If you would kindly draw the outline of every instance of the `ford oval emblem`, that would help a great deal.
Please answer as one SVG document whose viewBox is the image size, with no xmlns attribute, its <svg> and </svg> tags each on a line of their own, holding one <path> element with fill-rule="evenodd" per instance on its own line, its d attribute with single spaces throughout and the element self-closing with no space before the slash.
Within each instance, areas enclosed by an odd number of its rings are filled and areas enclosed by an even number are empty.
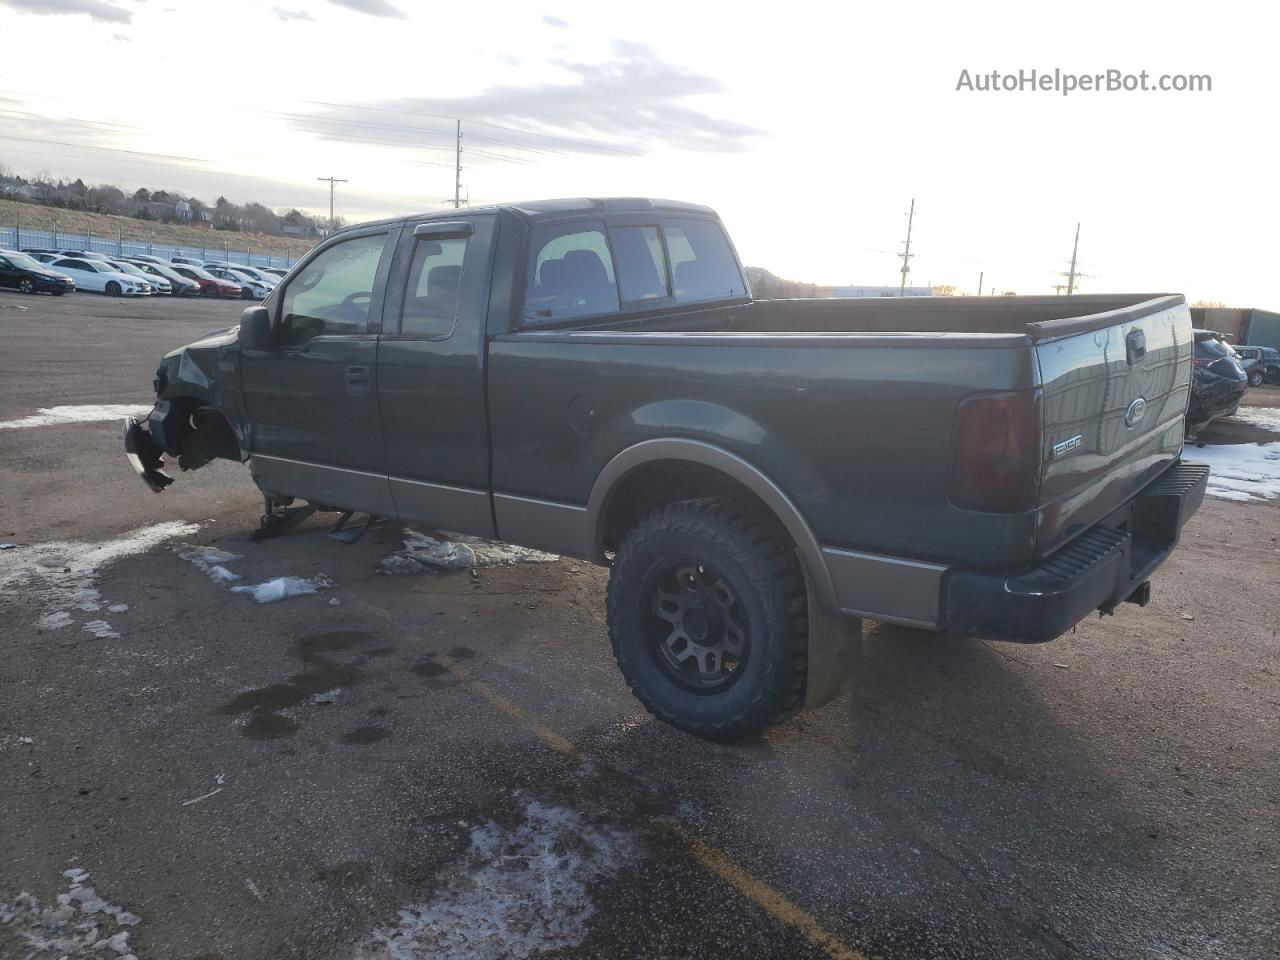
<svg viewBox="0 0 1280 960">
<path fill-rule="evenodd" d="M 1132 427 L 1139 423 L 1143 418 L 1145 414 L 1146 402 L 1144 398 L 1140 397 L 1132 401 L 1126 411 L 1125 418 L 1125 422 L 1128 427 Z"/>
</svg>

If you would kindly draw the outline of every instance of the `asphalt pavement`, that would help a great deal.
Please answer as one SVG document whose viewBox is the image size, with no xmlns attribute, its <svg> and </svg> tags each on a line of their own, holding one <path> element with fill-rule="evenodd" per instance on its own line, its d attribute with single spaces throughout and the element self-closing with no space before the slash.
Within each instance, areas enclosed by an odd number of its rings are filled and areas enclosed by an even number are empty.
<svg viewBox="0 0 1280 960">
<path fill-rule="evenodd" d="M 1128 606 L 1041 647 L 948 639 L 866 622 L 848 696 L 740 746 L 705 744 L 653 721 L 631 697 L 612 661 L 601 611 L 607 571 L 572 560 L 484 566 L 472 571 L 390 575 L 381 563 L 404 545 L 401 525 L 383 522 L 351 546 L 329 540 L 322 515 L 276 540 L 249 542 L 261 505 L 245 467 L 218 462 L 153 495 L 131 473 L 120 452 L 119 422 L 91 408 L 147 407 L 160 354 L 237 319 L 237 302 L 0 296 L 0 544 L 0 637 L 0 956 L 188 960 L 435 958 L 1003 957 L 1260 958 L 1280 955 L 1279 502 L 1208 500 L 1155 582 L 1150 607 Z M 289 576 L 316 591 L 265 605 L 234 589 Z"/>
</svg>

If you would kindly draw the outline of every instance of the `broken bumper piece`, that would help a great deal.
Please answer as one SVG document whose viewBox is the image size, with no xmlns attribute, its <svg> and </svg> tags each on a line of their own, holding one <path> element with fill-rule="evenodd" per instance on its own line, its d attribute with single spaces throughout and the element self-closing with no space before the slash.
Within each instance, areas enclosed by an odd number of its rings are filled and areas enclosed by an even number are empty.
<svg viewBox="0 0 1280 960">
<path fill-rule="evenodd" d="M 167 475 L 163 470 L 162 452 L 136 418 L 126 416 L 123 427 L 123 438 L 126 457 L 137 474 L 153 492 L 159 492 L 173 482 L 173 478 Z"/>
</svg>

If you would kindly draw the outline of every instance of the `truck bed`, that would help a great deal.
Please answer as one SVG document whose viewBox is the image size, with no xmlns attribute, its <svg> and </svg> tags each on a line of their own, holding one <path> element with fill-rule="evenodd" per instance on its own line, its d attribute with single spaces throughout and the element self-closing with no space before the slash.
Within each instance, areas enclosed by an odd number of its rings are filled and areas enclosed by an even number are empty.
<svg viewBox="0 0 1280 960">
<path fill-rule="evenodd" d="M 1123 310 L 1135 319 L 1143 313 L 1133 308 L 1149 304 L 1154 313 L 1172 294 L 1131 294 L 1058 297 L 935 297 L 755 300 L 747 304 L 692 309 L 687 312 L 601 325 L 605 329 L 649 330 L 666 332 L 912 334 L 997 334 L 1024 335 L 1036 340 L 1099 329 L 1116 322 L 1116 313 Z"/>
<path fill-rule="evenodd" d="M 585 502 L 590 479 L 622 447 L 656 432 L 719 444 L 751 463 L 768 463 L 774 480 L 788 490 L 822 542 L 843 548 L 991 569 L 1022 569 L 1058 549 L 1135 495 L 1179 456 L 1189 386 L 1190 317 L 1182 296 L 1140 295 L 1022 298 L 940 298 L 752 301 L 574 328 L 524 331 L 498 336 L 489 345 L 494 490 L 576 504 Z M 1034 392 L 1040 405 L 1039 500 L 1020 514 L 957 509 L 951 500 L 954 412 L 967 396 L 998 390 Z M 597 434 L 612 445 L 582 444 L 558 422 L 580 395 L 592 397 Z M 1146 349 L 1140 360 L 1127 355 L 1127 339 L 1144 333 Z M 1131 422 L 1136 399 L 1146 401 L 1146 419 Z M 532 467 L 527 450 L 547 452 Z"/>
</svg>

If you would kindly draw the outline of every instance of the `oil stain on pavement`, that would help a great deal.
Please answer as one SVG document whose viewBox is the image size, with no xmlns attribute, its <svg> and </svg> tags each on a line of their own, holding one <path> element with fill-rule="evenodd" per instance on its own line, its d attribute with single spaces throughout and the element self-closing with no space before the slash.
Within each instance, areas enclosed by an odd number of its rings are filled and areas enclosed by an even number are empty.
<svg viewBox="0 0 1280 960">
<path fill-rule="evenodd" d="M 242 735 L 255 739 L 273 739 L 290 736 L 298 730 L 298 722 L 283 712 L 303 705 L 315 698 L 357 685 L 367 678 L 363 668 L 372 655 L 385 655 L 389 648 L 379 648 L 344 661 L 331 655 L 352 651 L 359 645 L 375 639 L 375 635 L 366 631 L 342 630 L 312 634 L 297 639 L 290 652 L 302 662 L 304 669 L 287 680 L 237 694 L 217 709 L 216 714 L 227 716 L 249 715 L 241 730 Z M 343 743 L 370 743 L 385 736 L 372 735 L 367 731 L 376 728 L 361 728 L 344 736 Z"/>
</svg>

